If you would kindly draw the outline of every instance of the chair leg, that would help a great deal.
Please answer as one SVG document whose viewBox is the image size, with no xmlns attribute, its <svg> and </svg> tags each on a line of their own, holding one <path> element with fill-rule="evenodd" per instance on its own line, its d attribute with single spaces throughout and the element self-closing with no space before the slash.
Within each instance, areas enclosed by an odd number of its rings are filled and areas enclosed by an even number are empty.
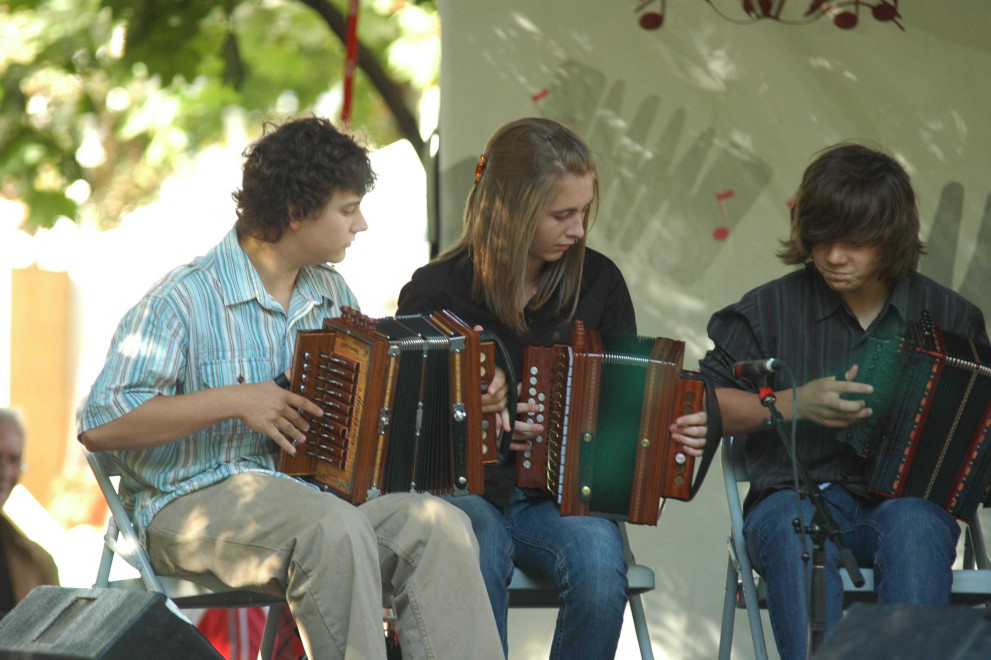
<svg viewBox="0 0 991 660">
<path fill-rule="evenodd" d="M 276 605 L 274 604 L 269 606 L 264 630 L 258 656 L 259 660 L 272 660 L 275 642 L 279 627 L 282 611 L 285 605 Z"/>
<path fill-rule="evenodd" d="M 731 556 L 727 560 L 727 571 L 722 618 L 722 623 L 719 647 L 719 660 L 730 660 L 735 619 L 737 580 L 738 574 Z"/>
<path fill-rule="evenodd" d="M 640 650 L 642 660 L 653 660 L 652 647 L 647 626 L 645 614 L 640 594 L 633 594 L 629 596 L 629 603 Z"/>
<path fill-rule="evenodd" d="M 753 641 L 755 656 L 757 660 L 766 660 L 768 656 L 761 618 L 756 589 L 752 576 L 752 571 L 748 562 L 744 566 L 741 562 L 741 569 L 749 572 L 743 580 L 744 596 L 747 606 L 746 608 Z"/>
</svg>

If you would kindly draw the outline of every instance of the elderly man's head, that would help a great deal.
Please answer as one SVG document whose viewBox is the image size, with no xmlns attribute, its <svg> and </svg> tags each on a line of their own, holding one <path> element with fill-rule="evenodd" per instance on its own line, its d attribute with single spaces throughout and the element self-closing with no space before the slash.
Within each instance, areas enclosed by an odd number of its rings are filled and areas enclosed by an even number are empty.
<svg viewBox="0 0 991 660">
<path fill-rule="evenodd" d="M 5 504 L 13 488 L 21 476 L 25 435 L 24 427 L 18 416 L 13 411 L 6 409 L 0 409 L 0 509 Z"/>
</svg>

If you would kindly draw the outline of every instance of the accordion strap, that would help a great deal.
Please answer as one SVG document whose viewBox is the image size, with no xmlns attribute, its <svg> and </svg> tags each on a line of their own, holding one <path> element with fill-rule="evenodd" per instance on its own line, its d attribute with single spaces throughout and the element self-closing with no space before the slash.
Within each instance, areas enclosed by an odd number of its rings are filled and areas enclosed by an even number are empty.
<svg viewBox="0 0 991 660">
<path fill-rule="evenodd" d="M 509 457 L 509 448 L 512 437 L 512 427 L 515 423 L 518 398 L 516 386 L 517 382 L 514 368 L 507 349 L 503 343 L 495 333 L 483 330 L 478 334 L 481 341 L 492 341 L 497 349 L 502 368 L 505 372 L 508 392 L 508 401 L 507 408 L 510 413 L 511 429 L 507 432 L 503 432 L 500 439 L 497 456 L 499 464 L 505 464 Z"/>
<path fill-rule="evenodd" d="M 706 442 L 700 462 L 690 491 L 689 500 L 693 499 L 700 488 L 710 465 L 715 455 L 722 437 L 722 428 L 721 415 L 714 385 L 709 379 L 697 372 L 682 371 L 681 377 L 704 381 L 705 389 L 705 406 L 707 414 L 707 431 Z"/>
</svg>

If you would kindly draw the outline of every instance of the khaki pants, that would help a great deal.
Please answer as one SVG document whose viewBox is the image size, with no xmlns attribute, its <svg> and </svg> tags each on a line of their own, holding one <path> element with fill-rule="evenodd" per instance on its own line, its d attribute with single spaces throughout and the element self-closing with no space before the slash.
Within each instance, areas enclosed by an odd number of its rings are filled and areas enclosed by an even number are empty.
<svg viewBox="0 0 991 660">
<path fill-rule="evenodd" d="M 452 506 L 433 496 L 410 494 L 383 495 L 358 507 L 292 480 L 258 473 L 245 473 L 179 498 L 156 514 L 147 530 L 149 555 L 157 572 L 175 575 L 212 574 L 233 588 L 250 588 L 284 595 L 298 624 L 308 658 L 385 658 L 382 622 L 383 592 L 394 596 L 404 658 L 503 658 L 502 648 L 478 566 L 478 549 L 467 517 Z"/>
</svg>

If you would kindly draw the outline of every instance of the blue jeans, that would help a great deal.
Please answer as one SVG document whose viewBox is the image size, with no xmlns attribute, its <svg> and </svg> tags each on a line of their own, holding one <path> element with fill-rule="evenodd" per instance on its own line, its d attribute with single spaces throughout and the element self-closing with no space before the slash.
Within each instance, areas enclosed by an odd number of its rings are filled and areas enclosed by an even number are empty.
<svg viewBox="0 0 991 660">
<path fill-rule="evenodd" d="M 517 488 L 510 498 L 507 514 L 516 549 L 514 557 L 516 565 L 529 574 L 549 579 L 557 587 L 559 609 L 550 657 L 570 659 L 593 659 L 614 658 L 618 644 L 627 600 L 627 571 L 621 534 L 613 521 L 595 517 L 561 516 L 556 504 L 550 498 L 530 499 Z"/>
<path fill-rule="evenodd" d="M 956 521 L 940 507 L 928 501 L 909 497 L 884 500 L 874 505 L 854 496 L 845 489 L 835 485 L 824 489 L 824 496 L 838 525 L 844 532 L 844 540 L 860 566 L 874 569 L 876 595 L 879 603 L 948 605 L 952 582 L 952 565 L 955 558 L 959 527 Z M 806 590 L 811 572 L 811 562 L 803 562 L 801 542 L 791 523 L 797 516 L 795 490 L 782 490 L 762 499 L 746 516 L 744 531 L 748 552 L 753 564 L 764 577 L 767 587 L 768 608 L 777 647 L 783 660 L 806 657 L 808 614 L 809 609 Z M 842 615 L 843 592 L 838 552 L 832 542 L 826 542 L 826 632 L 839 621 Z M 802 519 L 806 525 L 812 520 L 813 506 L 804 497 L 801 501 Z M 805 535 L 805 548 L 811 552 L 811 540 Z"/>
<path fill-rule="evenodd" d="M 504 647 L 507 654 L 508 585 L 512 577 L 514 563 L 530 575 L 549 579 L 558 590 L 559 610 L 550 657 L 572 659 L 602 659 L 615 657 L 627 600 L 627 571 L 621 534 L 614 522 L 601 518 L 560 515 L 557 505 L 550 498 L 530 499 L 521 490 L 515 489 L 505 514 L 479 495 L 445 498 L 469 514 L 480 549 L 480 565 Z"/>
</svg>

